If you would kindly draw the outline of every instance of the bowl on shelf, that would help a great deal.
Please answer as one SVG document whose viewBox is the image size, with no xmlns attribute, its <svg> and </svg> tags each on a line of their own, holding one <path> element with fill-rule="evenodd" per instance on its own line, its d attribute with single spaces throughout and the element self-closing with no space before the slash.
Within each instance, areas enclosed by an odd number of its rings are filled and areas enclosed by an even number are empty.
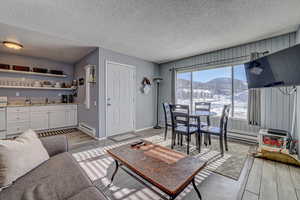
<svg viewBox="0 0 300 200">
<path fill-rule="evenodd" d="M 29 72 L 30 70 L 30 68 L 26 66 L 13 65 L 13 70 L 20 71 L 24 71 Z"/>
<path fill-rule="evenodd" d="M 6 64 L 0 64 L 0 69 L 9 70 L 10 69 L 10 65 Z"/>
<path fill-rule="evenodd" d="M 59 70 L 50 70 L 50 72 L 49 70 L 50 74 L 59 75 L 63 75 L 63 71 Z"/>
<path fill-rule="evenodd" d="M 47 73 L 48 71 L 48 69 L 42 68 L 33 68 L 33 72 L 40 73 Z"/>
</svg>

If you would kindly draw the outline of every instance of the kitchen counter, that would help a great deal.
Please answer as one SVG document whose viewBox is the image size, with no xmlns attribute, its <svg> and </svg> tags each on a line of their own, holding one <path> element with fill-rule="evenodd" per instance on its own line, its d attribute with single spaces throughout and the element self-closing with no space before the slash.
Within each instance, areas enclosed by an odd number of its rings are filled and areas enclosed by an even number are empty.
<svg viewBox="0 0 300 200">
<path fill-rule="evenodd" d="M 48 106 L 63 105 L 78 105 L 78 103 L 47 103 L 49 104 L 43 103 L 35 103 L 31 104 L 9 104 L 5 107 L 25 107 L 40 106 Z"/>
</svg>

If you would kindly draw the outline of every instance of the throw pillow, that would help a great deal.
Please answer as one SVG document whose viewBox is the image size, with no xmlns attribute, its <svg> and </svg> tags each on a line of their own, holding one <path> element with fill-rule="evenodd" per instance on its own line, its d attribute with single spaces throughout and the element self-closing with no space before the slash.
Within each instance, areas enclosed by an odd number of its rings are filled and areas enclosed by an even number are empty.
<svg viewBox="0 0 300 200">
<path fill-rule="evenodd" d="M 33 130 L 28 130 L 13 140 L 0 140 L 0 187 L 6 187 L 14 182 L 15 180 L 24 175 L 44 162 L 50 158 L 46 150 L 37 135 Z"/>
</svg>

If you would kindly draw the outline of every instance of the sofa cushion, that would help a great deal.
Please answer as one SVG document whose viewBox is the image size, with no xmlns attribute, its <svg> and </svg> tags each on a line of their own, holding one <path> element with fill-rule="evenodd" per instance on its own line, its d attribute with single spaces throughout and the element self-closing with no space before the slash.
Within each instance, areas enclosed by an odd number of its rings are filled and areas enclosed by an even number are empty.
<svg viewBox="0 0 300 200">
<path fill-rule="evenodd" d="M 105 200 L 107 199 L 99 190 L 94 187 L 89 187 L 70 198 L 67 200 Z"/>
<path fill-rule="evenodd" d="M 38 166 L 39 165 L 49 159 L 48 153 L 42 144 L 36 133 L 32 130 L 26 131 L 14 140 L 0 140 L 0 187 L 6 186 L 10 184 L 18 178 L 22 176 Z"/>
<path fill-rule="evenodd" d="M 80 167 L 77 162 L 73 159 L 72 155 L 68 153 L 63 153 L 52 157 L 47 161 L 24 176 L 20 178 L 13 184 L 9 187 L 0 192 L 0 199 L 13 200 L 20 200 L 18 199 L 27 200 L 48 200 L 47 198 L 55 200 L 56 199 L 66 199 L 76 194 L 80 191 L 92 185 L 92 183 L 85 173 Z"/>
</svg>

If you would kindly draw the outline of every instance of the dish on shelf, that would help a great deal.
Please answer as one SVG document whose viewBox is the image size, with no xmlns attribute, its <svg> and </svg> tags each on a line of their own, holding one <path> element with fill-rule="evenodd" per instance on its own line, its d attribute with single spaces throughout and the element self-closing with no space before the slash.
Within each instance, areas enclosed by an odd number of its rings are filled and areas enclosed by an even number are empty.
<svg viewBox="0 0 300 200">
<path fill-rule="evenodd" d="M 13 70 L 20 71 L 24 71 L 29 72 L 30 71 L 30 67 L 24 66 L 13 65 Z"/>
<path fill-rule="evenodd" d="M 42 73 L 47 73 L 48 71 L 48 69 L 42 68 L 33 68 L 33 70 L 32 68 L 33 72 Z"/>
<path fill-rule="evenodd" d="M 49 70 L 50 74 L 59 75 L 63 75 L 63 71 L 59 70 L 50 70 L 50 72 Z"/>
<path fill-rule="evenodd" d="M 10 69 L 10 65 L 6 64 L 0 64 L 0 69 L 9 70 Z"/>
</svg>

